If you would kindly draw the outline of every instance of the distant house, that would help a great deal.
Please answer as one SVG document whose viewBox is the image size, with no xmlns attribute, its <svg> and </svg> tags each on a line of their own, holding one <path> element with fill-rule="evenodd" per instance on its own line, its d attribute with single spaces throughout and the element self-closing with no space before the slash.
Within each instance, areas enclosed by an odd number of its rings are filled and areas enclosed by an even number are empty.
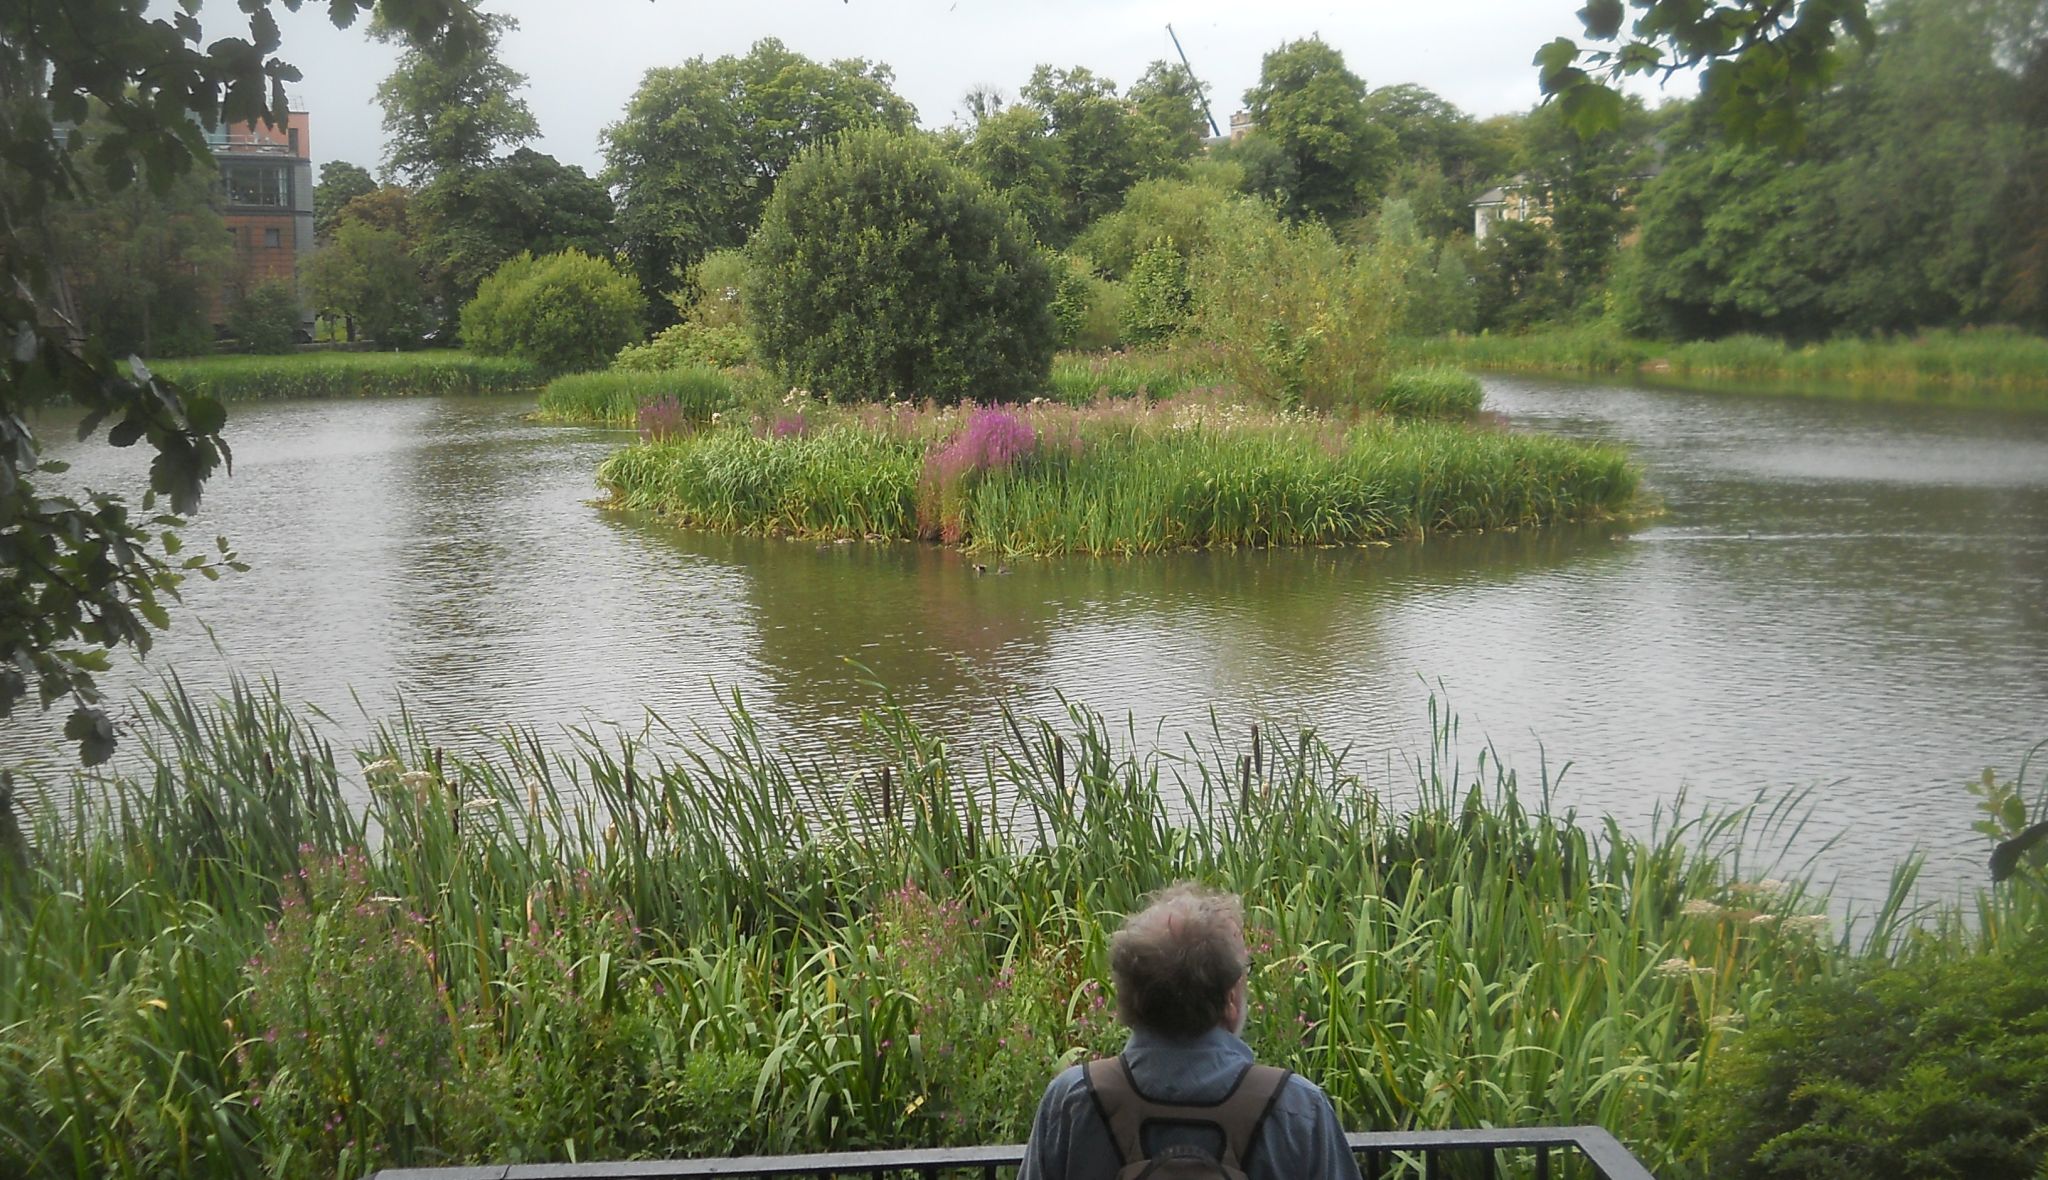
<svg viewBox="0 0 2048 1180">
<path fill-rule="evenodd" d="M 1506 183 L 1488 190 L 1473 201 L 1473 235 L 1475 242 L 1486 242 L 1493 227 L 1503 221 L 1529 221 L 1547 225 L 1551 217 L 1548 190 L 1531 184 L 1526 175 L 1519 174 Z"/>
<path fill-rule="evenodd" d="M 283 127 L 271 127 L 262 123 L 223 126 L 204 133 L 219 172 L 223 216 L 233 241 L 236 265 L 227 287 L 215 295 L 211 319 L 217 325 L 225 322 L 228 308 L 237 293 L 273 281 L 289 284 L 299 293 L 303 328 L 310 334 L 313 324 L 303 286 L 303 265 L 314 249 L 314 208 L 308 113 L 291 110 Z"/>
</svg>

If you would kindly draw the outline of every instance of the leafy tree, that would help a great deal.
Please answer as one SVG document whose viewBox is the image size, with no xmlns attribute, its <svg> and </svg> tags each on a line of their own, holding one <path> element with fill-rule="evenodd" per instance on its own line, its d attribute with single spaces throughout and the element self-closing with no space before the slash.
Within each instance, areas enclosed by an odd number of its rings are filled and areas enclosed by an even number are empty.
<svg viewBox="0 0 2048 1180">
<path fill-rule="evenodd" d="M 1619 123 L 1585 135 L 1569 125 L 1558 107 L 1539 107 L 1524 122 L 1522 149 L 1515 165 L 1544 203 L 1557 250 L 1558 280 L 1556 291 L 1566 311 L 1596 298 L 1604 285 L 1613 254 L 1628 225 L 1630 209 L 1646 175 L 1654 168 L 1653 118 L 1638 99 L 1633 96 L 1623 99 Z"/>
<path fill-rule="evenodd" d="M 390 348 L 415 346 L 432 324 L 426 281 L 401 232 L 364 220 L 344 218 L 330 240 L 309 260 L 306 277 L 312 302 L 321 312 L 347 318 L 352 339 L 357 331 Z"/>
<path fill-rule="evenodd" d="M 1073 251 L 1089 258 L 1102 273 L 1113 279 L 1124 279 L 1142 255 L 1164 244 L 1184 259 L 1207 250 L 1211 226 L 1221 210 L 1242 198 L 1215 183 L 1162 178 L 1140 182 L 1127 193 L 1121 209 L 1099 220 L 1073 244 Z"/>
<path fill-rule="evenodd" d="M 1476 278 L 1478 327 L 1518 330 L 1554 317 L 1560 309 L 1556 261 L 1556 241 L 1548 227 L 1533 221 L 1504 221 L 1496 225 L 1478 251 L 1480 266 Z"/>
<path fill-rule="evenodd" d="M 1623 99 L 1615 84 L 1630 76 L 1671 74 L 1699 67 L 1703 107 L 1733 140 L 1795 148 L 1805 135 L 1799 107 L 1826 86 L 1839 60 L 1834 48 L 1843 32 L 1867 46 L 1875 36 L 1866 0 L 1590 0 L 1578 13 L 1590 41 L 1618 43 L 1614 48 L 1584 48 L 1562 36 L 1543 46 L 1535 55 L 1543 94 L 1556 98 L 1566 120 L 1585 134 L 1618 127 L 1623 119 Z M 1627 20 L 1630 7 L 1639 12 L 1632 23 Z"/>
<path fill-rule="evenodd" d="M 948 161 L 930 138 L 864 128 L 811 151 L 784 175 L 747 250 L 751 264 L 744 296 L 761 355 L 782 377 L 836 399 L 867 399 L 892 394 L 955 401 L 963 397 L 1004 398 L 1040 387 L 1048 376 L 1056 329 L 1049 307 L 1054 285 L 1046 263 L 1017 216 L 972 174 Z"/>
<path fill-rule="evenodd" d="M 514 355 L 556 372 L 602 368 L 623 346 L 641 338 L 645 305 L 635 282 L 611 263 L 572 250 L 538 258 L 525 253 L 507 262 L 480 285 L 477 295 L 463 310 L 461 319 L 464 344 L 485 355 Z"/>
<path fill-rule="evenodd" d="M 1247 106 L 1256 124 L 1252 136 L 1266 139 L 1280 149 L 1280 156 L 1291 165 L 1292 180 L 1283 197 L 1283 207 L 1294 217 L 1320 217 L 1331 224 L 1377 206 L 1393 167 L 1397 146 L 1393 132 L 1373 122 L 1366 106 L 1367 89 L 1364 81 L 1346 67 L 1341 53 L 1321 40 L 1313 38 L 1285 44 L 1264 56 L 1259 83 L 1245 94 Z"/>
<path fill-rule="evenodd" d="M 1163 341 L 1177 334 L 1186 326 L 1193 310 L 1193 296 L 1189 280 L 1189 262 L 1169 238 L 1152 247 L 1138 257 L 1125 281 L 1126 299 L 1120 322 L 1122 339 L 1134 344 L 1151 344 Z"/>
<path fill-rule="evenodd" d="M 1169 174 L 1177 169 L 1173 132 L 1116 94 L 1115 82 L 1079 66 L 1066 71 L 1040 64 L 1021 92 L 1023 100 L 1043 117 L 1060 162 L 1062 220 L 1060 244 L 1118 206 L 1130 186 L 1145 178 Z"/>
<path fill-rule="evenodd" d="M 997 109 L 984 105 L 985 114 L 977 119 L 970 134 L 957 151 L 958 159 L 1010 202 L 1040 240 L 1059 240 L 1065 233 L 1065 161 L 1049 133 L 1043 113 L 1025 106 Z"/>
<path fill-rule="evenodd" d="M 420 230 L 416 253 L 436 277 L 445 306 L 458 306 L 472 296 L 483 279 L 518 253 L 550 254 L 572 249 L 594 255 L 610 255 L 614 244 L 613 208 L 609 193 L 578 166 L 564 166 L 553 157 L 522 147 L 506 157 L 484 165 L 446 173 L 417 194 L 411 205 Z"/>
<path fill-rule="evenodd" d="M 337 216 L 337 224 L 356 221 L 397 233 L 411 247 L 415 240 L 412 214 L 413 194 L 400 186 L 384 186 L 350 201 Z"/>
<path fill-rule="evenodd" d="M 233 253 L 224 222 L 215 209 L 209 179 L 188 172 L 157 193 L 133 184 L 112 190 L 98 175 L 86 177 L 78 200 L 55 206 L 45 220 L 43 246 L 79 327 L 116 353 L 149 356 L 187 354 L 207 349 L 213 334 L 207 318 L 213 296 L 232 276 Z M 114 129 L 95 118 L 82 130 L 87 142 L 104 141 Z"/>
<path fill-rule="evenodd" d="M 107 648 L 147 649 L 185 570 L 218 573 L 204 556 L 181 557 L 175 529 L 199 504 L 204 484 L 224 458 L 224 409 L 212 398 L 184 396 L 137 364 L 119 365 L 104 345 L 64 320 L 47 233 L 50 218 L 85 191 L 88 166 L 112 192 L 143 178 L 159 194 L 209 158 L 201 126 L 285 117 L 284 83 L 298 76 L 280 59 L 277 25 L 263 0 L 245 0 L 250 35 L 218 39 L 201 50 L 196 0 L 157 21 L 131 0 L 68 0 L 0 6 L 0 191 L 0 329 L 11 342 L 0 378 L 0 716 L 8 715 L 31 690 L 43 708 L 67 698 L 73 705 L 64 730 L 89 764 L 108 757 L 115 742 L 115 726 L 100 707 L 95 674 L 108 666 Z M 82 439 L 113 419 L 108 441 L 123 446 L 145 441 L 155 453 L 142 512 L 153 513 L 161 496 L 173 513 L 140 518 L 120 496 L 102 492 L 79 498 L 47 494 L 37 486 L 47 471 L 24 411 L 61 396 L 83 408 Z M 388 25 L 454 56 L 476 40 L 473 12 L 448 0 L 383 0 L 376 6 Z M 96 101 L 115 130 L 87 149 L 82 137 L 58 134 L 58 122 L 81 124 Z M 371 6 L 368 0 L 329 0 L 329 12 L 344 25 Z"/>
<path fill-rule="evenodd" d="M 272 281 L 260 284 L 238 293 L 230 306 L 226 327 L 246 352 L 264 354 L 288 353 L 297 341 L 302 321 L 298 295 L 292 284 Z"/>
<path fill-rule="evenodd" d="M 504 34 L 519 28 L 513 17 L 477 11 L 478 0 L 449 0 L 464 5 L 480 34 L 471 52 L 455 59 L 417 46 L 404 51 L 395 70 L 378 86 L 377 99 L 384 111 L 383 124 L 387 142 L 384 172 L 418 189 L 444 176 L 489 165 L 501 148 L 515 147 L 539 134 L 539 125 L 519 93 L 527 78 L 497 59 L 497 47 Z M 388 40 L 401 35 L 396 27 L 380 21 L 372 27 L 373 35 Z"/>
<path fill-rule="evenodd" d="M 621 120 L 604 130 L 607 166 L 604 179 L 618 195 L 618 227 L 643 287 L 650 295 L 676 292 L 686 268 L 712 250 L 743 245 L 783 174 L 802 151 L 849 128 L 873 126 L 905 131 L 914 123 L 915 108 L 894 93 L 890 68 L 855 58 L 821 64 L 785 48 L 779 40 L 763 39 L 745 57 L 695 58 L 681 66 L 648 70 Z"/>
<path fill-rule="evenodd" d="M 349 162 L 336 160 L 323 164 L 314 191 L 316 241 L 326 241 L 333 233 L 343 208 L 358 197 L 365 196 L 377 189 L 376 183 L 367 169 Z"/>
<path fill-rule="evenodd" d="M 1209 126 L 1202 84 L 1185 66 L 1160 60 L 1153 62 L 1127 92 L 1127 97 L 1138 113 L 1166 132 L 1168 153 L 1179 159 L 1189 159 L 1199 154 Z"/>
<path fill-rule="evenodd" d="M 1374 89 L 1364 101 L 1370 120 L 1394 134 L 1398 161 L 1388 178 L 1387 194 L 1408 201 L 1425 236 L 1440 239 L 1471 230 L 1470 201 L 1490 183 L 1510 170 L 1513 151 L 1491 127 L 1480 124 L 1451 103 L 1423 87 L 1405 84 Z"/>
</svg>

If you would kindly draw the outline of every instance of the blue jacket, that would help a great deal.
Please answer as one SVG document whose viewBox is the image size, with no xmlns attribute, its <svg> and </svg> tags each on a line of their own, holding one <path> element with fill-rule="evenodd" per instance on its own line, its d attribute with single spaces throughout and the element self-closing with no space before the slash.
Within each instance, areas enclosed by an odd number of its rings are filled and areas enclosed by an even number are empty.
<svg viewBox="0 0 2048 1180">
<path fill-rule="evenodd" d="M 1298 1075 L 1291 1077 L 1261 1127 L 1245 1164 L 1248 1180 L 1357 1180 L 1360 1173 L 1328 1097 L 1313 1083 Z M 1019 1180 L 1113 1180 L 1120 1168 L 1118 1153 L 1077 1065 L 1062 1072 L 1050 1083 L 1040 1102 L 1019 1174 Z M 1254 1056 L 1246 1042 L 1219 1027 L 1189 1041 L 1173 1040 L 1142 1031 L 1132 1031 L 1124 1052 L 1135 1085 L 1147 1098 L 1166 1104 L 1211 1104 L 1221 1100 Z M 1206 1128 L 1157 1125 L 1148 1128 L 1145 1147 L 1149 1154 L 1171 1144 L 1188 1143 L 1216 1151 L 1221 1136 Z"/>
</svg>

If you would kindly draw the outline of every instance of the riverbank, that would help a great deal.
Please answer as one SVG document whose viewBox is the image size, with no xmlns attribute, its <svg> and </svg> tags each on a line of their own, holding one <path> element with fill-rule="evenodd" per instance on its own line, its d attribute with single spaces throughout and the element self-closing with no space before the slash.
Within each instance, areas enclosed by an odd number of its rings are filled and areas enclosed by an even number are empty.
<svg viewBox="0 0 2048 1180">
<path fill-rule="evenodd" d="M 313 352 L 276 355 L 232 355 L 152 361 L 152 370 L 192 392 L 207 394 L 224 401 L 289 398 L 369 398 L 513 393 L 541 386 L 541 373 L 532 365 L 512 358 L 482 357 L 453 349 L 391 353 L 347 352 Z"/>
<path fill-rule="evenodd" d="M 0 1170 L 11 1176 L 361 1174 L 380 1166 L 724 1154 L 1021 1140 L 1043 1081 L 1074 1057 L 1113 1051 L 1122 1040 L 1102 991 L 1104 934 L 1152 888 L 1188 875 L 1245 893 L 1254 951 L 1250 1038 L 1265 1058 L 1319 1080 L 1350 1128 L 1595 1122 L 1613 1130 L 1663 1175 L 1701 1146 L 1688 1112 L 1727 1045 L 1804 985 L 1843 974 L 1858 953 L 1804 889 L 1734 851 L 1798 809 L 1682 818 L 1646 838 L 1544 811 L 1495 760 L 1462 764 L 1446 737 L 1413 775 L 1361 777 L 1310 732 L 1200 733 L 1139 747 L 1081 709 L 1056 725 L 1015 718 L 981 750 L 955 750 L 884 709 L 838 759 L 789 758 L 735 705 L 726 739 L 666 750 L 580 738 L 552 748 L 529 734 L 467 756 L 402 723 L 360 755 L 336 758 L 318 719 L 249 690 L 220 706 L 156 703 L 144 772 L 81 782 L 31 819 L 32 872 L 11 865 L 0 947 L 12 969 L 0 984 Z M 1890 946 L 1896 909 L 1863 926 L 1858 942 Z M 1918 952 L 1967 942 L 1951 928 Z"/>
<path fill-rule="evenodd" d="M 2009 330 L 1941 331 L 1888 340 L 1841 339 L 1800 347 L 1752 335 L 1680 344 L 1633 340 L 1597 328 L 1510 335 L 1463 336 L 1408 342 L 1409 354 L 1433 362 L 1519 372 L 1638 377 L 1651 381 L 1679 381 L 1721 388 L 1737 383 L 1743 392 L 1911 402 L 1934 402 L 1993 408 L 2048 410 L 2048 339 Z"/>
<path fill-rule="evenodd" d="M 1120 400 L 1077 408 L 1051 402 L 1011 408 L 878 406 L 835 408 L 798 399 L 772 416 L 647 431 L 650 440 L 607 459 L 597 477 L 616 506 L 656 513 L 685 527 L 819 539 L 929 540 L 996 555 L 1137 554 L 1207 547 L 1372 544 L 1448 531 L 1488 530 L 1622 517 L 1639 509 L 1640 471 L 1620 448 L 1540 435 L 1369 416 L 1354 422 L 1251 408 L 1214 396 L 1192 394 L 1164 401 Z"/>
</svg>

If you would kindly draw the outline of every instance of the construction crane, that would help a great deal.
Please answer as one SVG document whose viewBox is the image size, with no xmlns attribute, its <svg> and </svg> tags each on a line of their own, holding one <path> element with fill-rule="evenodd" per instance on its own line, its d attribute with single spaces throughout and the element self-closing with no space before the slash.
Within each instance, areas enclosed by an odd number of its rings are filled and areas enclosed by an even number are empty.
<svg viewBox="0 0 2048 1180">
<path fill-rule="evenodd" d="M 1182 46 L 1170 22 L 1166 28 L 1192 84 L 1196 87 L 1197 97 L 1201 100 L 1203 114 L 1212 132 L 1212 137 L 1218 137 L 1222 134 L 1211 112 L 1209 102 L 1199 80 L 1196 76 Z"/>
</svg>

